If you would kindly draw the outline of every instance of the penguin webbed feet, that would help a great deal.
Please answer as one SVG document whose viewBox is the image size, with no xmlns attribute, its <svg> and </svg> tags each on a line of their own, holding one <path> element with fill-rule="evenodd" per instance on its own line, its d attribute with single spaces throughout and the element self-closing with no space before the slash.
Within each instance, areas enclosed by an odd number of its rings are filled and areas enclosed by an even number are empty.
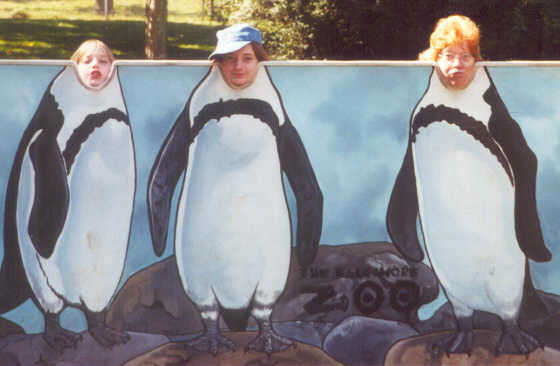
<svg viewBox="0 0 560 366">
<path fill-rule="evenodd" d="M 503 330 L 495 350 L 496 356 L 502 353 L 509 354 L 524 354 L 528 358 L 529 354 L 538 348 L 544 349 L 544 344 L 528 333 L 524 331 L 515 323 L 509 323 L 507 324 L 504 322 Z"/>
<path fill-rule="evenodd" d="M 71 348 L 76 350 L 78 342 L 82 341 L 82 335 L 69 331 L 65 329 L 61 328 L 60 331 L 52 332 L 46 332 L 43 334 L 43 338 L 47 344 L 59 354 L 63 353 L 67 349 Z"/>
<path fill-rule="evenodd" d="M 296 347 L 295 343 L 291 340 L 285 337 L 278 335 L 273 329 L 270 321 L 259 322 L 259 335 L 246 345 L 245 352 L 251 351 L 262 352 L 266 353 L 270 357 L 272 353 L 282 351 L 292 346 Z"/>
<path fill-rule="evenodd" d="M 115 330 L 105 324 L 105 312 L 94 312 L 87 310 L 85 310 L 89 333 L 96 342 L 105 348 L 111 348 L 118 345 L 126 344 L 130 340 L 130 336 L 128 333 Z"/>
<path fill-rule="evenodd" d="M 126 344 L 131 338 L 129 334 L 125 332 L 121 332 L 113 329 L 104 324 L 99 324 L 90 329 L 89 327 L 88 331 L 92 337 L 98 343 L 105 348 L 111 348 L 119 345 Z"/>
<path fill-rule="evenodd" d="M 61 327 L 58 322 L 58 315 L 45 315 L 46 320 L 45 325 L 45 330 L 42 336 L 48 346 L 55 350 L 57 353 L 62 354 L 68 348 L 76 349 L 78 344 L 82 339 L 81 335 L 68 330 Z"/>
<path fill-rule="evenodd" d="M 453 353 L 462 353 L 471 356 L 472 352 L 472 347 L 473 333 L 471 328 L 467 330 L 460 330 L 448 335 L 432 344 L 432 352 L 439 353 L 443 351 L 448 356 Z"/>
<path fill-rule="evenodd" d="M 193 348 L 200 352 L 206 353 L 210 353 L 216 356 L 218 352 L 219 347 L 223 346 L 232 351 L 235 351 L 237 348 L 236 344 L 226 337 L 220 334 L 219 332 L 214 334 L 209 332 L 206 332 L 192 340 L 185 342 L 185 345 Z"/>
<path fill-rule="evenodd" d="M 432 352 L 439 355 L 443 350 L 449 358 L 449 354 L 456 353 L 467 354 L 468 356 L 472 356 L 473 340 L 473 322 L 472 315 L 468 316 L 456 316 L 457 325 L 457 329 L 455 332 L 446 335 L 432 344 Z"/>
</svg>

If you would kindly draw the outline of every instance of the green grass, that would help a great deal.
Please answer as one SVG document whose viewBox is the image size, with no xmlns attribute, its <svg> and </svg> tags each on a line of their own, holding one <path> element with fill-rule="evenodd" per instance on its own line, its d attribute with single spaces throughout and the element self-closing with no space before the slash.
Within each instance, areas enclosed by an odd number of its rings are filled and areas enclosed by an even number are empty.
<svg viewBox="0 0 560 366">
<path fill-rule="evenodd" d="M 19 59 L 67 59 L 82 41 L 91 38 L 99 38 L 109 45 L 118 59 L 144 59 L 144 11 L 145 2 L 141 0 L 114 0 L 114 12 L 106 21 L 103 15 L 94 12 L 95 0 L 26 0 L 10 1 L 0 0 L 0 58 Z M 168 59 L 202 59 L 208 57 L 215 45 L 215 32 L 222 26 L 218 23 L 201 18 L 200 0 L 168 0 Z"/>
</svg>

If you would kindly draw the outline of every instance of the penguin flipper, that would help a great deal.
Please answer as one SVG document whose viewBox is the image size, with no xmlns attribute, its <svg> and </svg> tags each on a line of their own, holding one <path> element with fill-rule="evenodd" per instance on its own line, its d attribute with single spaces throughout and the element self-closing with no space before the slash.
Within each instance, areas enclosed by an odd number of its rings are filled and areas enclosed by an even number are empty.
<svg viewBox="0 0 560 366">
<path fill-rule="evenodd" d="M 29 148 L 29 154 L 34 169 L 35 177 L 34 185 L 35 191 L 33 204 L 28 223 L 28 233 L 37 252 L 44 258 L 49 258 L 53 252 L 58 238 L 65 224 L 69 206 L 69 191 L 65 163 L 56 141 L 56 137 L 42 129 L 39 135 L 31 144 Z"/>
<path fill-rule="evenodd" d="M 50 92 L 50 85 L 42 99 L 29 125 L 24 132 L 16 153 L 10 174 L 5 197 L 5 209 L 3 233 L 4 237 L 4 254 L 0 271 L 0 313 L 4 313 L 18 306 L 28 299 L 33 293 L 28 281 L 21 256 L 17 223 L 18 189 L 23 159 L 27 151 L 36 156 L 30 156 L 35 173 L 34 185 L 36 190 L 32 210 L 34 211 L 28 223 L 29 235 L 35 238 L 34 243 L 35 249 L 42 255 L 49 256 L 54 248 L 53 240 L 45 244 L 38 242 L 41 237 L 41 233 L 48 233 L 48 237 L 58 236 L 59 226 L 65 222 L 65 208 L 64 190 L 68 188 L 62 177 L 65 173 L 64 162 L 59 167 L 60 157 L 56 142 L 51 140 L 51 136 L 56 135 L 65 119 L 54 97 Z M 53 187 L 57 202 L 53 210 L 59 214 L 51 217 L 47 206 L 51 201 L 47 187 Z M 49 224 L 37 224 L 43 219 L 48 220 Z M 40 131 L 34 142 L 30 143 L 38 131 Z M 62 172 L 58 170 L 62 165 Z M 53 228 L 47 228 L 52 224 Z M 46 182 L 44 186 L 40 183 Z"/>
<path fill-rule="evenodd" d="M 286 175 L 294 192 L 297 203 L 297 223 L 296 248 L 298 261 L 301 266 L 307 266 L 312 263 L 316 255 L 318 249 L 322 228 L 323 197 L 318 183 L 304 146 L 299 135 L 287 117 L 285 123 L 280 127 L 278 147 L 282 168 Z"/>
<path fill-rule="evenodd" d="M 188 149 L 190 133 L 190 125 L 187 115 L 186 108 L 179 116 L 161 148 L 152 168 L 148 184 L 148 212 L 153 248 L 157 256 L 161 256 L 165 249 L 170 216 L 171 202 L 175 188 L 188 162 Z"/>
<path fill-rule="evenodd" d="M 494 85 L 490 88 L 484 95 L 484 99 L 490 104 L 492 111 L 488 126 L 490 134 L 500 145 L 510 164 L 513 171 L 515 190 L 515 227 L 519 246 L 526 256 L 538 262 L 550 261 L 552 256 L 545 243 L 542 232 L 537 210 L 536 193 L 537 157 L 528 145 L 518 124 L 509 114 Z"/>
<path fill-rule="evenodd" d="M 418 239 L 416 222 L 418 213 L 418 206 L 416 184 L 414 169 L 414 164 L 412 154 L 412 144 L 409 143 L 402 166 L 397 176 L 391 195 L 387 212 L 386 221 L 387 229 L 392 241 L 401 254 L 408 260 L 419 262 L 425 257 Z"/>
<path fill-rule="evenodd" d="M 6 212 L 4 226 L 4 254 L 0 271 L 0 313 L 5 313 L 15 308 L 24 302 L 33 294 L 26 275 L 22 260 L 17 237 L 15 206 L 16 206 L 16 196 L 12 188 L 15 187 L 16 175 L 12 172 L 8 186 L 6 197 Z"/>
<path fill-rule="evenodd" d="M 551 315 L 551 312 L 548 308 L 535 288 L 532 281 L 529 263 L 526 259 L 525 268 L 525 274 L 523 294 L 522 302 L 519 311 L 519 320 L 525 322 L 538 319 L 544 319 Z"/>
</svg>

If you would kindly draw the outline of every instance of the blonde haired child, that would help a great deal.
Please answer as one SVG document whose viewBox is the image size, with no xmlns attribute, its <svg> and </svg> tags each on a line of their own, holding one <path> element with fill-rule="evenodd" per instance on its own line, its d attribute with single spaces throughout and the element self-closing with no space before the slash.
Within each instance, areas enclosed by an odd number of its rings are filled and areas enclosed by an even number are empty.
<svg viewBox="0 0 560 366">
<path fill-rule="evenodd" d="M 104 84 L 110 74 L 112 69 L 112 65 L 114 61 L 114 57 L 109 47 L 102 41 L 95 39 L 90 39 L 81 44 L 71 57 L 71 60 L 75 62 L 77 66 L 77 70 L 80 78 L 85 85 L 89 87 L 96 88 Z"/>
</svg>

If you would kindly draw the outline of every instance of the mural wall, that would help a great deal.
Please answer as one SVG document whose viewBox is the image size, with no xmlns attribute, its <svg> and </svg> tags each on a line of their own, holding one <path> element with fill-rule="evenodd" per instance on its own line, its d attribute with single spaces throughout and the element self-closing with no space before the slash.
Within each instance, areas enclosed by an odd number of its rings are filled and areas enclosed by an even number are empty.
<svg viewBox="0 0 560 366">
<path fill-rule="evenodd" d="M 382 364 L 391 345 L 400 340 L 428 335 L 455 328 L 452 314 L 426 256 L 422 263 L 407 262 L 392 244 L 385 222 L 389 201 L 409 143 L 411 113 L 425 93 L 433 70 L 429 64 L 409 62 L 401 63 L 269 62 L 262 76 L 270 86 L 265 90 L 276 114 L 290 121 L 322 193 L 322 226 L 319 249 L 312 263 L 301 267 L 293 249 L 286 285 L 270 316 L 279 338 L 295 340 L 321 350 L 323 356 L 293 356 L 302 363 Z M 190 341 L 208 325 L 200 320 L 201 304 L 194 304 L 186 296 L 174 255 L 175 224 L 176 214 L 184 178 L 182 171 L 176 189 L 172 190 L 168 230 L 161 257 L 153 252 L 147 196 L 151 173 L 159 152 L 194 90 L 208 76 L 209 64 L 204 62 L 141 63 L 124 61 L 115 63 L 119 75 L 114 77 L 115 93 L 91 103 L 105 111 L 114 105 L 125 114 L 106 117 L 122 121 L 115 126 L 131 133 L 132 139 L 115 141 L 102 147 L 110 160 L 131 161 L 116 168 L 134 182 L 134 173 L 125 170 L 135 168 L 135 185 L 126 191 L 134 201 L 111 198 L 88 218 L 88 229 L 111 239 L 125 234 L 103 230 L 108 225 L 113 227 L 117 211 L 131 210 L 130 233 L 127 252 L 120 251 L 124 267 L 109 248 L 101 276 L 107 276 L 115 266 L 124 268 L 108 307 L 104 322 L 114 329 L 130 332 L 135 349 L 120 344 L 111 354 L 110 362 L 118 365 L 173 342 Z M 544 263 L 529 262 L 532 280 L 548 311 L 547 317 L 520 324 L 550 349 L 559 349 L 560 343 L 551 336 L 558 333 L 556 313 L 560 308 L 560 230 L 557 226 L 560 203 L 557 193 L 560 182 L 560 64 L 481 63 L 479 72 L 487 71 L 512 118 L 519 124 L 526 141 L 537 157 L 536 202 L 543 238 L 553 258 Z M 37 141 L 37 135 L 24 136 L 24 132 L 44 102 L 45 91 L 72 66 L 62 62 L 4 63 L 0 64 L 0 90 L 2 131 L 0 149 L 0 205 L 5 213 L 10 174 L 21 140 Z M 18 345 L 10 329 L 36 336 L 46 331 L 41 301 L 29 299 L 1 316 L 11 322 L 0 342 L 0 352 L 18 354 Z M 284 168 L 281 189 L 285 189 L 292 227 L 292 245 L 297 244 L 298 209 L 302 195 Z M 96 323 L 85 313 L 69 306 L 60 315 L 60 326 L 80 334 Z M 93 185 L 98 174 L 110 174 L 95 170 L 93 162 L 88 176 L 70 179 L 69 215 L 75 215 L 80 206 L 72 206 L 72 197 L 85 190 L 78 184 Z M 52 94 L 60 93 L 57 104 L 64 114 L 65 99 L 83 102 L 79 87 L 65 84 Z M 95 352 L 83 353 L 79 349 L 47 356 L 55 360 L 95 359 Z M 487 313 L 474 316 L 474 327 L 497 330 L 502 326 Z M 49 232 L 56 224 L 56 213 L 46 208 L 40 219 Z M 66 267 L 87 260 L 77 252 L 65 255 Z M 87 296 L 78 294 L 75 302 L 100 311 L 103 305 L 88 305 Z M 448 249 L 458 257 L 469 251 L 450 241 Z M 246 330 L 221 322 L 222 331 L 242 334 Z M 247 329 L 256 334 L 261 324 L 250 318 Z M 239 275 L 226 273 L 220 281 L 236 283 Z M 51 182 L 57 174 L 49 165 L 44 178 Z M 220 262 L 225 257 L 211 252 L 207 260 Z M 86 295 L 93 276 L 76 282 L 86 282 L 82 289 Z M 232 337 L 235 344 L 248 343 L 252 338 Z M 265 352 L 284 350 L 280 340 Z M 292 164 L 294 157 L 279 157 L 283 166 Z M 20 183 L 19 190 L 30 189 L 29 197 L 41 193 Z M 42 194 L 46 203 L 53 198 L 51 189 Z M 216 213 L 226 226 L 229 217 L 222 212 Z M 251 136 L 232 135 L 247 144 Z M 250 256 L 254 249 L 247 250 L 232 255 Z M 204 265 L 195 272 L 204 278 L 204 268 L 212 268 Z M 38 271 L 48 271 L 48 264 L 39 264 Z M 364 348 L 377 350 L 372 355 L 361 352 Z M 251 186 L 274 185 L 266 180 Z M 264 225 L 257 219 L 251 231 Z M 0 228 L 5 231 L 6 221 L 0 220 Z M 35 362 L 30 355 L 23 364 Z M 421 240 L 422 234 L 419 224 L 416 232 Z M 56 283 L 47 285 L 57 293 Z M 126 184 L 116 179 L 111 185 Z M 31 198 L 23 204 L 32 206 Z M 146 342 L 148 335 L 158 335 Z M 129 154 L 125 160 L 123 149 Z"/>
</svg>

